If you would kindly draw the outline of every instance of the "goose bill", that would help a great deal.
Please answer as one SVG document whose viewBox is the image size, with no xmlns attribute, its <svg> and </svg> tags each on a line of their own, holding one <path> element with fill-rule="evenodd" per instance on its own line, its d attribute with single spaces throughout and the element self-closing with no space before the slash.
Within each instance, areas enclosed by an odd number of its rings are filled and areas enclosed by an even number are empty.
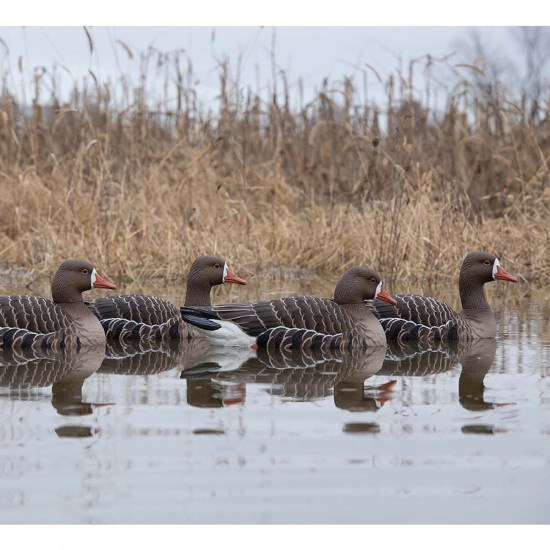
<svg viewBox="0 0 550 550">
<path fill-rule="evenodd" d="M 232 283 L 236 284 L 245 285 L 246 283 L 243 279 L 236 275 L 230 268 L 226 266 L 226 275 L 225 273 L 223 282 L 226 283 Z"/>
<path fill-rule="evenodd" d="M 112 283 L 102 277 L 101 277 L 99 273 L 95 272 L 95 279 L 93 283 L 93 288 L 101 288 L 113 290 L 116 290 L 116 286 Z"/>
<path fill-rule="evenodd" d="M 501 280 L 511 282 L 517 282 L 517 278 L 512 275 L 499 265 L 496 266 L 496 270 L 495 279 L 497 280 Z"/>
<path fill-rule="evenodd" d="M 390 295 L 387 293 L 385 289 L 381 288 L 381 290 L 377 293 L 376 298 L 387 302 L 395 306 L 397 305 L 397 301 Z"/>
</svg>

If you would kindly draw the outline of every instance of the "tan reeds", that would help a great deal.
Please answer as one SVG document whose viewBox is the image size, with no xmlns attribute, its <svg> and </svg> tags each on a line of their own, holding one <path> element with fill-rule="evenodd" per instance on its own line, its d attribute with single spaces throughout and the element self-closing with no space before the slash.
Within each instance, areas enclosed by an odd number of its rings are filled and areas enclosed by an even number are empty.
<svg viewBox="0 0 550 550">
<path fill-rule="evenodd" d="M 391 280 L 394 292 L 456 279 L 457 267 L 467 251 L 479 248 L 493 251 L 526 280 L 544 283 L 550 279 L 549 181 L 550 133 L 547 110 L 542 124 L 529 119 L 523 109 L 502 97 L 481 109 L 477 89 L 467 88 L 448 98 L 445 112 L 438 116 L 402 92 L 397 101 L 391 92 L 384 112 L 372 105 L 360 105 L 351 79 L 330 89 L 325 85 L 314 100 L 299 110 L 291 109 L 287 88 L 267 101 L 252 93 L 229 92 L 228 67 L 222 64 L 219 110 L 206 114 L 197 106 L 195 90 L 185 84 L 177 59 L 162 58 L 176 67 L 177 104 L 174 112 L 153 107 L 146 93 L 148 73 L 141 74 L 139 88 L 116 107 L 109 84 L 95 81 L 93 89 L 75 86 L 71 100 L 61 105 L 54 93 L 48 102 L 40 101 L 38 87 L 32 109 L 24 109 L 4 81 L 0 104 L 0 263 L 49 274 L 64 257 L 85 256 L 97 263 L 123 288 L 154 279 L 172 281 L 181 279 L 197 253 L 220 253 L 244 276 L 266 276 L 285 268 L 304 268 L 335 277 L 351 264 L 370 264 Z"/>
</svg>

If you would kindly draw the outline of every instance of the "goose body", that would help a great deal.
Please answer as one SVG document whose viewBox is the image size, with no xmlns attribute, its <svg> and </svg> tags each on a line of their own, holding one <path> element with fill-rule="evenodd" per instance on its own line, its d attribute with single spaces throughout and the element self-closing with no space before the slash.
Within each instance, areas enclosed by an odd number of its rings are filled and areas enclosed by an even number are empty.
<svg viewBox="0 0 550 550">
<path fill-rule="evenodd" d="M 465 257 L 460 271 L 459 284 L 462 311 L 457 312 L 444 302 L 427 296 L 408 294 L 394 296 L 397 303 L 394 307 L 377 299 L 369 303 L 384 329 L 387 339 L 435 341 L 446 340 L 472 340 L 496 337 L 497 328 L 495 317 L 486 299 L 483 287 L 485 283 L 497 280 L 514 282 L 518 280 L 506 271 L 494 255 L 483 252 L 471 252 Z"/>
<path fill-rule="evenodd" d="M 105 344 L 105 336 L 100 323 L 83 302 L 82 292 L 95 288 L 115 289 L 114 285 L 101 277 L 91 263 L 85 260 L 69 259 L 61 264 L 52 281 L 52 301 L 40 297 L 17 295 L 0 297 L 0 349 L 30 349 L 36 351 L 47 349 L 58 350 Z"/>
<path fill-rule="evenodd" d="M 182 307 L 182 315 L 185 321 L 195 326 L 214 345 L 291 349 L 347 349 L 386 345 L 384 332 L 377 320 L 365 303 L 366 299 L 378 298 L 395 302 L 383 289 L 380 276 L 369 267 L 354 267 L 347 271 L 337 284 L 333 299 L 310 296 L 298 296 L 246 304 L 227 304 L 210 307 Z"/>
<path fill-rule="evenodd" d="M 88 302 L 87 305 L 100 321 L 108 340 L 129 341 L 133 340 L 146 341 L 156 341 L 182 338 L 189 335 L 189 327 L 183 320 L 179 309 L 171 303 L 154 296 L 132 294 L 130 295 L 110 296 Z M 245 281 L 232 272 L 223 259 L 215 256 L 199 256 L 191 266 L 188 277 L 185 304 L 203 306 L 210 306 L 210 290 L 215 285 L 227 283 L 245 284 Z"/>
</svg>

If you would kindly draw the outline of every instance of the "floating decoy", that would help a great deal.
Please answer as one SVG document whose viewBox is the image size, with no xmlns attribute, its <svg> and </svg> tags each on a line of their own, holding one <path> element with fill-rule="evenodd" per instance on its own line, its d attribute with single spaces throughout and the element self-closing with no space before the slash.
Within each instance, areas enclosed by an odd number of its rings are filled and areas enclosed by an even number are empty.
<svg viewBox="0 0 550 550">
<path fill-rule="evenodd" d="M 492 338 L 496 336 L 496 322 L 494 314 L 485 297 L 484 284 L 496 280 L 517 282 L 517 278 L 506 271 L 494 255 L 483 252 L 470 252 L 463 261 L 459 277 L 459 289 L 462 308 L 462 312 L 457 312 L 444 302 L 431 297 L 408 294 L 394 296 L 397 304 L 392 306 L 378 299 L 369 303 L 384 329 L 387 339 L 432 341 Z"/>
<path fill-rule="evenodd" d="M 196 327 L 213 345 L 236 346 L 246 346 L 254 348 L 313 349 L 346 349 L 354 347 L 386 346 L 384 331 L 364 301 L 376 297 L 395 305 L 395 300 L 383 289 L 381 279 L 377 272 L 368 267 L 353 267 L 344 274 L 336 286 L 333 299 L 329 299 L 310 296 L 298 296 L 246 304 L 227 304 L 210 307 L 182 307 L 183 320 Z"/>
<path fill-rule="evenodd" d="M 108 339 L 127 341 L 131 340 L 156 341 L 183 337 L 189 335 L 189 328 L 183 321 L 179 308 L 171 303 L 154 296 L 147 295 L 129 294 L 131 295 L 110 296 L 87 302 L 88 306 L 101 322 Z M 244 280 L 231 271 L 224 260 L 215 256 L 200 256 L 193 263 L 188 274 L 185 305 L 200 306 L 211 306 L 210 292 L 213 286 L 225 283 L 246 284 Z"/>
<path fill-rule="evenodd" d="M 0 348 L 9 349 L 32 349 L 38 351 L 42 349 L 62 350 L 68 348 L 75 349 L 85 346 L 105 343 L 105 335 L 100 323 L 85 305 L 81 293 L 94 288 L 117 289 L 114 285 L 99 275 L 94 267 L 89 261 L 78 259 L 68 259 L 61 264 L 54 276 L 51 285 L 52 301 L 41 297 L 18 295 L 0 297 Z"/>
</svg>

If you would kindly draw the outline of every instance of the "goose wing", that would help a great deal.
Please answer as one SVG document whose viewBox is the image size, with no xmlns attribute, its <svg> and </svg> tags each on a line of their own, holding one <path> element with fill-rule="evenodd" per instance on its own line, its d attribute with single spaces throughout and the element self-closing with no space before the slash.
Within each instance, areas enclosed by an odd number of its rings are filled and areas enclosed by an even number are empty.
<svg viewBox="0 0 550 550">
<path fill-rule="evenodd" d="M 46 334 L 71 327 L 72 322 L 71 318 L 63 311 L 63 309 L 50 300 L 41 297 L 18 295 L 0 297 L 0 328 L 14 328 L 27 330 L 39 334 Z"/>
<path fill-rule="evenodd" d="M 226 304 L 209 307 L 182 307 L 181 310 L 184 320 L 193 324 L 198 323 L 199 319 L 203 321 L 204 328 L 211 330 L 215 329 L 215 321 L 228 321 L 238 325 L 241 330 L 250 336 L 257 337 L 268 330 L 277 328 L 296 329 L 305 329 L 327 335 L 333 335 L 352 328 L 353 322 L 350 315 L 332 300 L 309 296 L 298 296 L 269 301 L 263 301 L 245 304 Z"/>
<path fill-rule="evenodd" d="M 447 304 L 434 298 L 420 295 L 406 294 L 393 296 L 397 302 L 396 307 L 384 301 L 376 299 L 369 302 L 375 315 L 380 319 L 389 318 L 398 318 L 427 326 L 438 326 L 443 325 L 449 321 L 456 321 L 457 317 L 457 313 Z"/>
<path fill-rule="evenodd" d="M 396 306 L 380 300 L 369 300 L 369 306 L 382 325 L 388 340 L 436 342 L 442 340 L 454 340 L 458 338 L 458 330 L 460 323 L 459 316 L 452 308 L 442 301 L 433 298 L 420 295 L 405 294 L 393 296 L 397 302 Z"/>
<path fill-rule="evenodd" d="M 105 331 L 107 339 L 126 341 L 153 341 L 180 337 L 181 317 L 177 307 L 166 301 L 154 296 L 136 295 L 109 296 L 94 300 L 86 303 L 100 321 Z"/>
<path fill-rule="evenodd" d="M 60 307 L 51 301 L 40 297 L 15 295 L 0 297 L 0 348 L 7 349 L 29 349 L 64 348 L 74 331 L 73 321 Z"/>
<path fill-rule="evenodd" d="M 87 302 L 87 305 L 100 320 L 119 318 L 150 325 L 160 325 L 179 316 L 178 308 L 172 304 L 155 296 L 131 294 L 132 295 L 109 296 Z"/>
</svg>

